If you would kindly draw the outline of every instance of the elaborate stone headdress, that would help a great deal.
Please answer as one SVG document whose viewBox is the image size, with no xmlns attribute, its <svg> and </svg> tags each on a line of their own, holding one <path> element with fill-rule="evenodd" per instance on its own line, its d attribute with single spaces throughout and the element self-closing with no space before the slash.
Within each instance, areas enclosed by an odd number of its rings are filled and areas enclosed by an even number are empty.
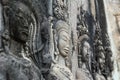
<svg viewBox="0 0 120 80">
<path fill-rule="evenodd" d="M 69 25 L 65 22 L 61 20 L 60 20 L 56 22 L 55 27 L 56 30 L 58 34 L 62 31 L 64 31 L 69 34 Z"/>
</svg>

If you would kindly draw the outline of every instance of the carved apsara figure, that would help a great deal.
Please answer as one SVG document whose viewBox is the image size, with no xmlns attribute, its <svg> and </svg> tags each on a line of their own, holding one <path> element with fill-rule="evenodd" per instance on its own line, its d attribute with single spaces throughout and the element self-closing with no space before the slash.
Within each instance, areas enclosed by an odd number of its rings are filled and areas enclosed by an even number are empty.
<svg viewBox="0 0 120 80">
<path fill-rule="evenodd" d="M 63 80 L 61 79 L 68 80 L 74 80 L 73 77 L 72 73 L 70 69 L 71 64 L 70 63 L 70 38 L 69 31 L 69 27 L 67 23 L 61 20 L 57 21 L 55 25 L 56 32 L 57 38 L 56 36 L 57 40 L 57 46 L 59 53 L 57 56 L 59 57 L 56 59 L 56 63 L 54 63 L 51 69 L 51 74 L 55 76 L 58 80 Z"/>
<path fill-rule="evenodd" d="M 91 66 L 92 60 L 91 62 L 92 58 L 91 60 L 92 56 L 92 53 L 90 43 L 90 35 L 88 29 L 88 27 L 85 20 L 85 15 L 86 13 L 82 8 L 81 6 L 81 11 L 79 12 L 77 17 L 78 19 L 77 25 L 77 29 L 78 33 L 77 32 L 78 36 L 78 43 L 77 41 L 78 45 L 77 43 L 78 47 L 78 68 L 76 72 L 76 79 L 79 80 L 93 80 L 93 78 L 91 72 Z"/>
<path fill-rule="evenodd" d="M 8 0 L 10 1 L 3 0 L 4 17 L 5 25 L 5 30 L 2 36 L 2 39 L 3 49 L 1 49 L 0 58 L 0 64 L 3 64 L 1 65 L 0 66 L 1 70 L 0 71 L 0 79 L 3 80 L 44 80 L 44 78 L 42 76 L 41 72 L 38 67 L 40 66 L 36 66 L 38 63 L 33 55 L 35 51 L 30 49 L 35 49 L 34 45 L 35 45 L 34 41 L 36 38 L 37 30 L 39 30 L 39 26 L 40 26 L 38 22 L 41 22 L 39 18 L 36 18 L 36 16 L 41 17 L 39 16 L 41 15 L 37 16 L 39 15 L 34 11 L 35 9 L 34 3 L 32 3 L 38 0 L 36 0 L 31 2 L 27 0 L 18 0 L 20 1 L 14 0 Z M 40 8 L 36 7 L 36 10 Z M 32 46 L 34 48 L 31 48 L 31 44 Z M 41 65 L 40 63 L 39 65 Z M 40 41 L 40 38 L 39 39 Z"/>
<path fill-rule="evenodd" d="M 61 20 L 59 20 L 56 24 L 56 31 L 58 36 L 57 43 L 59 44 L 57 44 L 59 52 L 59 54 L 58 63 L 68 67 L 70 67 L 70 64 L 68 62 L 69 57 L 70 53 L 69 55 L 70 49 L 70 38 L 69 31 L 69 27 L 67 23 Z"/>
</svg>

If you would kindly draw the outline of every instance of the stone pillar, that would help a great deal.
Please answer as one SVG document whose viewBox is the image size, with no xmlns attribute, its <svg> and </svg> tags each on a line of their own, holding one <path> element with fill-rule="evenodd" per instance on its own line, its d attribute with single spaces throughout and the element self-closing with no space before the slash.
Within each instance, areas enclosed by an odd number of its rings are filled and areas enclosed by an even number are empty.
<svg viewBox="0 0 120 80">
<path fill-rule="evenodd" d="M 75 78 L 76 69 L 78 68 L 78 61 L 77 57 L 78 55 L 76 50 L 75 52 L 77 44 L 77 34 L 76 30 L 77 24 L 77 0 L 69 0 L 68 3 L 68 8 L 69 12 L 68 10 L 69 14 L 69 20 L 68 21 L 71 28 L 71 32 L 73 32 L 69 34 L 72 34 L 72 38 L 70 38 L 74 41 L 72 41 L 73 45 L 73 47 L 75 50 L 73 50 L 72 56 L 71 61 L 72 59 L 72 72 Z"/>
</svg>

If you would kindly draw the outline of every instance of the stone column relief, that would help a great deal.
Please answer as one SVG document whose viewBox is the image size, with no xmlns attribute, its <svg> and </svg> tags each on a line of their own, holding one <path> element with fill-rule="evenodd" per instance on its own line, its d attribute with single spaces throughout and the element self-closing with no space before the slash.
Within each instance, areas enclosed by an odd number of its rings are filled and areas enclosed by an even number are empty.
<svg viewBox="0 0 120 80">
<path fill-rule="evenodd" d="M 100 0 L 0 0 L 0 80 L 113 80 L 113 75 L 112 73 L 114 69 L 113 65 L 114 61 L 112 59 L 113 54 L 112 51 L 109 37 L 107 29 L 107 25 L 101 26 L 103 16 L 99 12 L 101 11 L 100 6 L 104 7 L 104 3 L 103 0 L 99 1 Z M 114 15 L 118 26 L 118 32 L 120 27 L 120 15 Z M 106 21 L 106 16 L 104 16 L 104 21 Z M 101 10 L 106 11 L 104 9 Z"/>
</svg>

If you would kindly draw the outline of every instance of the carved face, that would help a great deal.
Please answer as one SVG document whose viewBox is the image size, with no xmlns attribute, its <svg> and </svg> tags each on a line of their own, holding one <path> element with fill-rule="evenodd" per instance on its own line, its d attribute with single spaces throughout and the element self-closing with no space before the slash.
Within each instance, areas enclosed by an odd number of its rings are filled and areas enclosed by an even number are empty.
<svg viewBox="0 0 120 80">
<path fill-rule="evenodd" d="M 83 48 L 83 57 L 85 61 L 88 61 L 90 57 L 90 52 L 91 54 L 90 50 L 90 46 L 88 42 L 86 41 L 84 41 Z"/>
<path fill-rule="evenodd" d="M 11 8 L 14 8 L 11 10 L 11 14 L 10 15 L 12 16 L 9 16 L 9 20 L 10 30 L 10 36 L 14 38 L 12 39 L 14 39 L 21 42 L 26 42 L 28 40 L 29 34 L 29 29 L 34 20 L 32 16 L 33 16 L 33 14 L 27 6 L 22 3 L 18 2 L 13 5 L 15 6 Z"/>
<path fill-rule="evenodd" d="M 99 59 L 100 64 L 99 62 L 100 65 L 100 69 L 104 69 L 103 68 L 105 64 L 105 57 L 103 52 L 102 52 L 98 54 L 102 54 L 101 55 Z"/>
<path fill-rule="evenodd" d="M 61 31 L 59 34 L 58 47 L 61 55 L 64 57 L 68 56 L 69 50 L 69 41 L 70 39 L 68 33 L 64 31 Z"/>
</svg>

